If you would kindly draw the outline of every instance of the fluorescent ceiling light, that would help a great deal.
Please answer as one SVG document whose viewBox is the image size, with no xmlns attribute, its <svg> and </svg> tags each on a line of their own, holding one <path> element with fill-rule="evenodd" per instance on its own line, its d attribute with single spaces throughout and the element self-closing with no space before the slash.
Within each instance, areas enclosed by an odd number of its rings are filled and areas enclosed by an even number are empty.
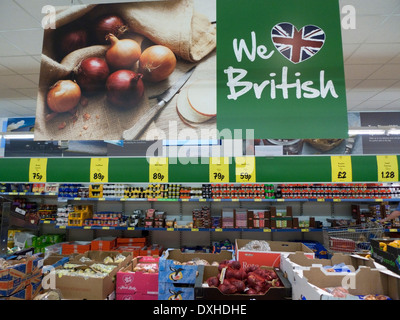
<svg viewBox="0 0 400 320">
<path fill-rule="evenodd" d="M 349 135 L 358 135 L 356 134 L 363 135 L 383 135 L 387 132 L 385 130 L 381 129 L 352 129 L 348 131 Z"/>
<path fill-rule="evenodd" d="M 6 134 L 2 136 L 4 137 L 2 138 L 7 139 L 32 139 L 34 138 L 34 134 Z"/>
</svg>

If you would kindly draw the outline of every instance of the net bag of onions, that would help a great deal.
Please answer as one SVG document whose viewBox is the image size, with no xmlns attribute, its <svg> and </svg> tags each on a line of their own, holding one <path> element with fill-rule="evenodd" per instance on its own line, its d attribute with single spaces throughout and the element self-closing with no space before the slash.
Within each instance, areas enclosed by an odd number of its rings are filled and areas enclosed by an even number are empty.
<svg viewBox="0 0 400 320">
<path fill-rule="evenodd" d="M 90 5 L 80 5 L 57 8 L 56 27 L 44 30 L 43 46 L 36 114 L 35 133 L 35 140 L 121 140 L 123 131 L 130 128 L 141 119 L 156 101 L 148 99 L 165 91 L 195 64 L 199 67 L 204 64 L 203 70 L 209 71 L 211 66 L 206 64 L 210 59 L 214 64 L 216 43 L 216 29 L 209 19 L 195 10 L 193 0 L 176 0 Z M 180 119 L 175 108 L 176 104 L 171 103 L 158 118 L 151 123 L 147 130 L 163 130 L 163 122 Z M 146 132 L 143 132 L 142 139 L 146 138 Z"/>
</svg>

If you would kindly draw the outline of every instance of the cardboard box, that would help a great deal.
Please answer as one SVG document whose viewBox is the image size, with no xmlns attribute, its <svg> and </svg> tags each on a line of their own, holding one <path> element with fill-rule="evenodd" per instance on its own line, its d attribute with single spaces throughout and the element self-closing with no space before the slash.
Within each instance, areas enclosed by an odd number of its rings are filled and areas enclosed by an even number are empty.
<svg viewBox="0 0 400 320">
<path fill-rule="evenodd" d="M 140 293 L 144 295 L 158 295 L 158 272 L 156 273 L 135 272 L 133 271 L 137 264 L 140 263 L 157 264 L 158 266 L 159 258 L 147 256 L 145 257 L 140 257 L 134 258 L 130 264 L 117 272 L 116 287 L 116 295 L 120 294 L 133 295 L 137 293 Z M 139 299 L 132 299 L 135 300 L 141 300 Z"/>
<path fill-rule="evenodd" d="M 146 245 L 147 243 L 147 239 L 146 237 L 136 238 L 122 238 L 118 237 L 117 240 L 117 246 L 123 246 L 127 245 L 134 246 L 138 246 L 142 247 Z"/>
<path fill-rule="evenodd" d="M 165 282 L 159 282 L 158 299 L 159 300 L 194 300 L 194 284 L 189 286 L 175 283 Z"/>
<path fill-rule="evenodd" d="M 139 255 L 142 256 L 159 256 L 161 255 L 163 251 L 163 247 L 158 245 L 153 245 L 149 246 L 145 246 L 140 249 Z"/>
<path fill-rule="evenodd" d="M 334 253 L 331 259 L 312 259 L 308 257 L 302 252 L 297 252 L 286 256 L 282 256 L 281 259 L 280 268 L 292 286 L 292 292 L 298 296 L 296 292 L 301 290 L 297 285 L 295 281 L 295 273 L 302 275 L 302 270 L 307 270 L 311 267 L 319 267 L 323 269 L 326 266 L 332 266 L 344 263 L 350 270 L 354 271 L 358 270 L 359 267 L 364 266 L 371 268 L 377 268 L 373 260 L 363 257 L 357 255 L 353 255 L 338 253 Z M 337 269 L 336 272 L 340 272 Z"/>
<path fill-rule="evenodd" d="M 87 258 L 91 260 L 85 264 L 99 263 L 118 266 L 119 268 L 127 266 L 132 260 L 133 258 L 132 254 L 129 252 L 104 251 L 103 251 L 88 251 L 83 254 L 79 255 L 78 255 L 71 259 L 71 263 L 83 264 L 82 263 L 81 258 Z M 121 262 L 110 262 L 106 263 L 105 260 L 108 256 L 109 257 L 113 259 L 119 254 L 125 256 L 125 259 Z"/>
<path fill-rule="evenodd" d="M 140 256 L 140 251 L 142 247 L 141 246 L 137 246 L 123 245 L 115 248 L 114 251 L 123 252 L 131 252 L 134 258 L 135 257 Z"/>
<path fill-rule="evenodd" d="M 7 268 L 0 271 L 0 296 L 10 296 L 15 293 L 25 288 L 27 284 L 29 284 L 30 280 L 42 272 L 42 268 L 44 259 L 39 255 L 35 255 L 26 257 L 22 260 L 8 260 L 8 262 L 11 266 Z"/>
<path fill-rule="evenodd" d="M 374 259 L 391 271 L 395 273 L 400 275 L 400 248 L 397 248 L 387 245 L 394 240 L 399 240 L 397 239 L 371 239 L 371 255 L 373 259 Z M 385 243 L 388 249 L 385 251 L 380 247 L 380 243 Z"/>
<path fill-rule="evenodd" d="M 236 260 L 240 261 L 245 268 L 248 265 L 266 266 L 273 267 L 280 267 L 280 260 L 282 255 L 287 255 L 291 253 L 300 252 L 304 252 L 308 258 L 314 258 L 315 254 L 312 250 L 302 243 L 296 242 L 268 241 L 265 241 L 269 244 L 271 251 L 252 251 L 240 249 L 253 240 L 241 239 L 235 239 L 235 254 Z"/>
<path fill-rule="evenodd" d="M 195 299 L 198 300 L 284 300 L 291 299 L 291 286 L 288 280 L 284 276 L 282 272 L 277 268 L 273 268 L 274 270 L 277 274 L 284 287 L 271 287 L 265 294 L 261 295 L 235 294 L 225 294 L 221 292 L 218 288 L 214 287 L 203 287 L 203 283 L 211 276 L 218 276 L 218 267 L 214 266 L 199 266 L 199 275 L 196 282 L 195 287 Z M 263 266 L 260 268 L 271 269 L 272 268 Z"/>
<path fill-rule="evenodd" d="M 63 297 L 63 299 L 72 300 L 103 300 L 108 299 L 109 296 L 115 292 L 115 283 L 116 275 L 120 267 L 116 267 L 106 276 L 102 278 L 93 278 L 80 276 L 64 275 L 60 277 L 56 276 L 56 288 L 60 290 Z"/>
<path fill-rule="evenodd" d="M 336 273 L 326 272 L 319 267 L 311 267 L 307 270 L 303 270 L 303 277 L 295 272 L 295 281 L 300 289 L 293 293 L 292 300 L 358 300 L 363 299 L 358 296 L 371 295 L 384 295 L 389 297 L 393 300 L 400 300 L 400 277 L 387 270 L 377 269 L 372 269 L 361 265 L 358 270 L 353 273 L 346 274 L 344 273 Z M 336 297 L 322 289 L 331 287 L 346 287 L 350 294 L 342 298 Z"/>
<path fill-rule="evenodd" d="M 184 262 L 192 261 L 194 259 L 203 259 L 209 262 L 210 264 L 215 261 L 220 262 L 226 260 L 233 260 L 233 253 L 230 251 L 222 251 L 219 253 L 183 253 L 178 249 L 169 249 L 164 252 L 159 261 L 159 282 L 194 284 L 196 279 L 196 275 L 198 267 L 197 265 L 183 265 L 175 264 L 175 261 Z"/>
<path fill-rule="evenodd" d="M 74 253 L 84 253 L 87 251 L 91 250 L 91 242 L 87 241 L 72 241 L 74 242 L 70 242 L 64 243 L 62 245 L 62 254 L 65 255 L 71 254 Z"/>
<path fill-rule="evenodd" d="M 42 273 L 46 273 L 52 269 L 50 268 L 55 268 L 63 265 L 69 261 L 69 257 L 58 255 L 51 255 L 44 259 L 44 261 L 42 271 Z"/>
<path fill-rule="evenodd" d="M 156 294 L 147 294 L 138 292 L 132 294 L 122 293 L 116 294 L 116 300 L 158 300 L 158 293 Z"/>
<path fill-rule="evenodd" d="M 116 246 L 117 241 L 115 240 L 118 238 L 114 237 L 100 237 L 91 241 L 91 250 L 111 250 L 115 248 Z"/>
</svg>

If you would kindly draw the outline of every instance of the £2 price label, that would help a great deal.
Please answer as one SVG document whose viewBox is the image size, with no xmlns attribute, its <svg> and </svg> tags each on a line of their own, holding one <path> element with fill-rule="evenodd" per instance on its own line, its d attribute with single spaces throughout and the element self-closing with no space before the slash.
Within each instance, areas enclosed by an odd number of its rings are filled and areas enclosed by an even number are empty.
<svg viewBox="0 0 400 320">
<path fill-rule="evenodd" d="M 352 182 L 352 169 L 351 156 L 331 156 L 331 176 L 332 182 Z"/>
<path fill-rule="evenodd" d="M 42 182 L 42 183 L 46 182 L 47 176 L 47 158 L 32 158 L 30 159 L 29 172 L 29 182 L 34 182 L 38 183 Z"/>
<path fill-rule="evenodd" d="M 108 181 L 108 175 L 109 159 L 107 158 L 91 158 L 90 169 L 90 182 L 99 183 L 107 183 Z"/>
</svg>

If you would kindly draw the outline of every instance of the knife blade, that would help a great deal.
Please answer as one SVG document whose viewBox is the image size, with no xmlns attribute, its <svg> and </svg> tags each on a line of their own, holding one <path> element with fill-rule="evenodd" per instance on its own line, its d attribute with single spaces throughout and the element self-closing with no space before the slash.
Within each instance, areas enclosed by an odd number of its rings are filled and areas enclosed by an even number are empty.
<svg viewBox="0 0 400 320">
<path fill-rule="evenodd" d="M 194 66 L 190 69 L 183 75 L 169 88 L 157 97 L 158 103 L 153 106 L 137 121 L 135 125 L 128 129 L 123 132 L 122 136 L 123 140 L 133 140 L 137 139 L 142 132 L 150 123 L 163 109 L 180 90 L 183 86 L 188 80 L 194 72 L 196 66 Z"/>
</svg>

